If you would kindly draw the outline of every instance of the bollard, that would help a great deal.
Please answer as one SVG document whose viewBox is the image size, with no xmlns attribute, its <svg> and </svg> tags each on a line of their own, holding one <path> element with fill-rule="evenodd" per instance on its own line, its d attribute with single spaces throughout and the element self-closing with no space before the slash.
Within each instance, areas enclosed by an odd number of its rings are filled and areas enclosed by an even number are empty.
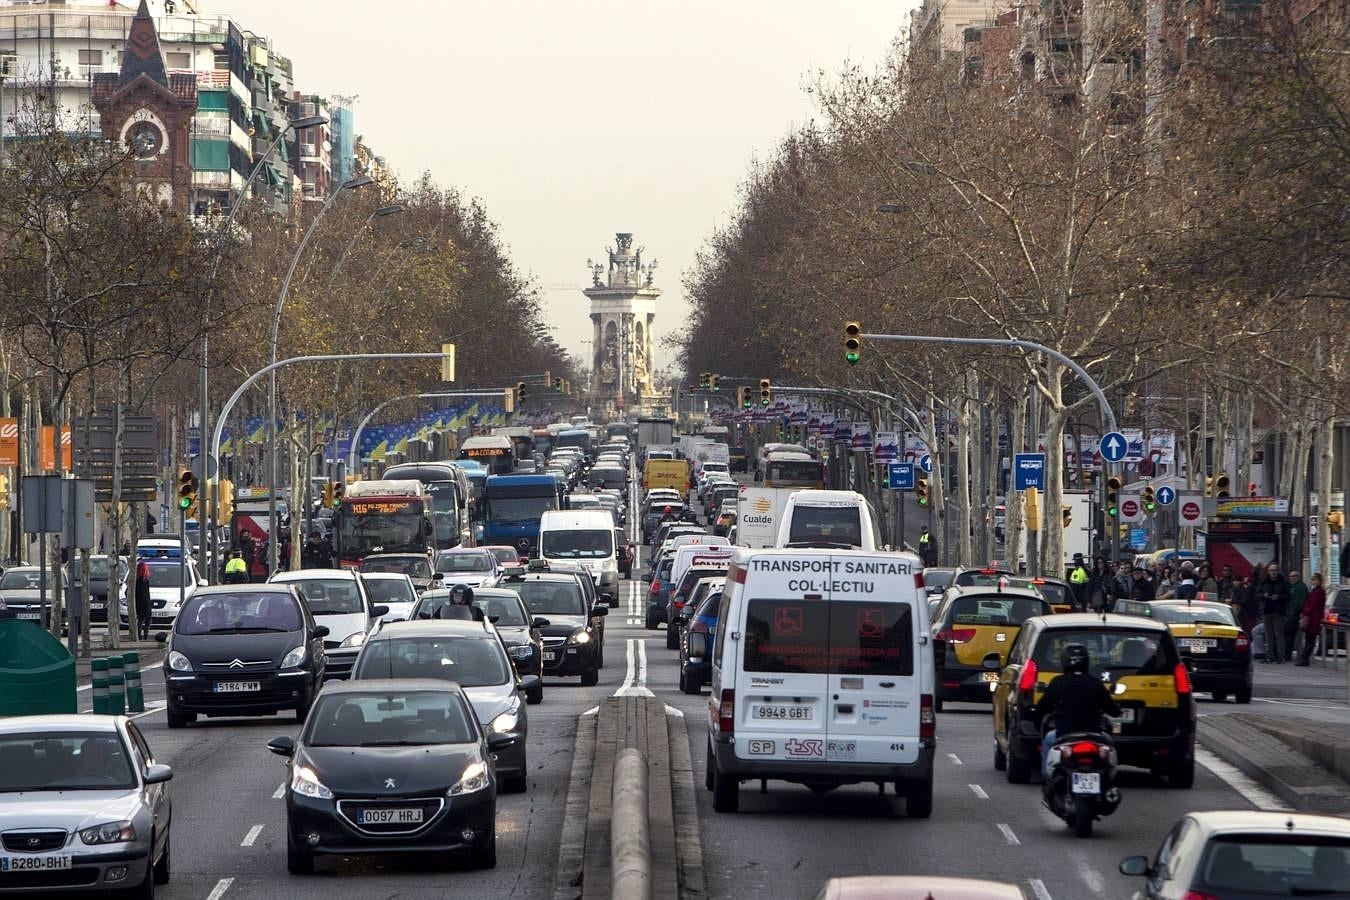
<svg viewBox="0 0 1350 900">
<path fill-rule="evenodd" d="M 91 677 L 93 708 L 93 714 L 106 714 L 110 713 L 109 698 L 108 660 L 104 658 L 96 658 L 91 660 Z"/>
<path fill-rule="evenodd" d="M 648 814 L 648 770 L 645 758 L 637 748 L 626 748 L 618 753 L 614 761 L 611 806 L 611 900 L 651 900 L 652 888 L 650 824 Z"/>
<path fill-rule="evenodd" d="M 131 651 L 123 654 L 122 658 L 124 663 L 126 691 L 126 709 L 128 713 L 140 713 L 145 711 L 138 652 Z"/>
<path fill-rule="evenodd" d="M 125 680 L 122 656 L 107 657 L 109 676 L 109 714 L 122 715 L 126 713 Z"/>
</svg>

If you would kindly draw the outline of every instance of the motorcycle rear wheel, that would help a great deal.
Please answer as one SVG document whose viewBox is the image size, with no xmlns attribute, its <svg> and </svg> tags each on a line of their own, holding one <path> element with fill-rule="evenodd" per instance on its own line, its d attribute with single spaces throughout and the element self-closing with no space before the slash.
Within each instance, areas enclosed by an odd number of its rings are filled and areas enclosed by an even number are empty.
<svg viewBox="0 0 1350 900">
<path fill-rule="evenodd" d="M 1071 825 L 1077 838 L 1091 838 L 1095 816 L 1095 803 L 1091 798 L 1082 796 L 1074 796 L 1073 801 L 1072 818 Z"/>
</svg>

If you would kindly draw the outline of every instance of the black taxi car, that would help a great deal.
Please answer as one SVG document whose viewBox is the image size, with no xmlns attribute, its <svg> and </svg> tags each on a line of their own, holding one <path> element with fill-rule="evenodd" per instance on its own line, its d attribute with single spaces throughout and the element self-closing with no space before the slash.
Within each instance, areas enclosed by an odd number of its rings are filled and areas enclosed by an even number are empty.
<svg viewBox="0 0 1350 900">
<path fill-rule="evenodd" d="M 1224 702 L 1232 695 L 1240 705 L 1252 702 L 1253 664 L 1250 638 L 1239 625 L 1230 606 L 1223 602 L 1180 599 L 1147 601 L 1117 600 L 1114 612 L 1147 617 L 1167 625 L 1172 633 L 1180 654 L 1192 664 L 1191 680 L 1194 691 L 1210 694 L 1217 701 Z"/>
<path fill-rule="evenodd" d="M 1030 617 L 1050 615 L 1053 611 L 1048 601 L 1035 590 L 997 585 L 990 587 L 953 587 L 948 589 L 934 614 L 932 623 L 935 675 L 935 708 L 941 711 L 944 701 L 989 702 L 991 698 L 991 684 L 998 679 L 998 671 L 985 668 L 984 662 L 990 653 L 997 653 L 1001 661 L 1017 637 L 1021 626 Z"/>
<path fill-rule="evenodd" d="M 1104 680 L 1123 713 L 1110 725 L 1120 764 L 1150 769 L 1156 775 L 1166 777 L 1170 787 L 1190 788 L 1194 782 L 1196 713 L 1188 662 L 1181 657 L 1169 626 L 1144 617 L 1113 614 L 1072 613 L 1027 619 L 1003 666 L 993 652 L 985 660 L 986 667 L 999 673 L 993 696 L 995 769 L 1005 771 L 1009 782 L 1025 783 L 1039 767 L 1042 726 L 1033 715 L 1034 706 L 1060 669 L 1064 647 L 1081 643 L 1089 652 L 1091 673 Z"/>
</svg>

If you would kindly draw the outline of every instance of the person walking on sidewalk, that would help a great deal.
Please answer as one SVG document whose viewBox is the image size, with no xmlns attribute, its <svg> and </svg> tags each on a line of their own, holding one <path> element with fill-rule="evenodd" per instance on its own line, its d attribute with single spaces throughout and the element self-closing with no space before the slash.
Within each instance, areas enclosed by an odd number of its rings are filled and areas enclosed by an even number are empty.
<svg viewBox="0 0 1350 900">
<path fill-rule="evenodd" d="M 1300 618 L 1309 593 L 1308 586 L 1302 579 L 1300 569 L 1294 568 L 1289 573 L 1289 600 L 1285 610 L 1284 635 L 1284 661 L 1292 661 L 1296 649 L 1295 645 L 1299 630 Z"/>
<path fill-rule="evenodd" d="M 1303 606 L 1299 622 L 1299 627 L 1303 634 L 1303 644 L 1299 659 L 1296 665 L 1304 667 L 1309 666 L 1314 647 L 1320 636 L 1325 610 L 1326 594 L 1322 584 L 1322 575 L 1318 573 L 1311 576 L 1311 589 Z"/>
<path fill-rule="evenodd" d="M 1266 646 L 1265 662 L 1280 664 L 1285 660 L 1282 644 L 1284 637 L 1284 613 L 1289 604 L 1289 584 L 1281 573 L 1278 565 L 1273 560 L 1266 569 L 1267 576 L 1258 589 L 1262 619 L 1265 628 Z"/>
<path fill-rule="evenodd" d="M 135 588 L 134 592 L 138 631 L 138 635 L 132 636 L 141 640 L 149 640 L 151 614 L 150 575 L 150 569 L 146 560 L 142 559 L 137 562 Z"/>
</svg>

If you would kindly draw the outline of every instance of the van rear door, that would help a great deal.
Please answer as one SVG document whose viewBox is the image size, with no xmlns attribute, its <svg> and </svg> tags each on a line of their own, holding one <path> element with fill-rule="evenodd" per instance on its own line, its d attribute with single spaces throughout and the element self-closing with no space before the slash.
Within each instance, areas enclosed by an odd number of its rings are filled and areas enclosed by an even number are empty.
<svg viewBox="0 0 1350 900">
<path fill-rule="evenodd" d="M 917 762 L 920 748 L 921 700 L 931 668 L 920 660 L 920 637 L 926 634 L 926 602 L 914 576 L 919 570 L 919 560 L 898 556 L 835 555 L 838 564 L 831 581 L 828 649 L 829 665 L 828 682 L 829 702 L 826 756 L 830 761 L 902 764 Z"/>
<path fill-rule="evenodd" d="M 828 554 L 798 553 L 752 557 L 745 562 L 743 621 L 725 626 L 741 632 L 742 665 L 735 666 L 735 753 L 746 761 L 769 760 L 813 762 L 825 760 L 829 681 L 826 667 L 829 629 L 829 600 L 823 587 L 829 580 L 830 560 Z"/>
</svg>

